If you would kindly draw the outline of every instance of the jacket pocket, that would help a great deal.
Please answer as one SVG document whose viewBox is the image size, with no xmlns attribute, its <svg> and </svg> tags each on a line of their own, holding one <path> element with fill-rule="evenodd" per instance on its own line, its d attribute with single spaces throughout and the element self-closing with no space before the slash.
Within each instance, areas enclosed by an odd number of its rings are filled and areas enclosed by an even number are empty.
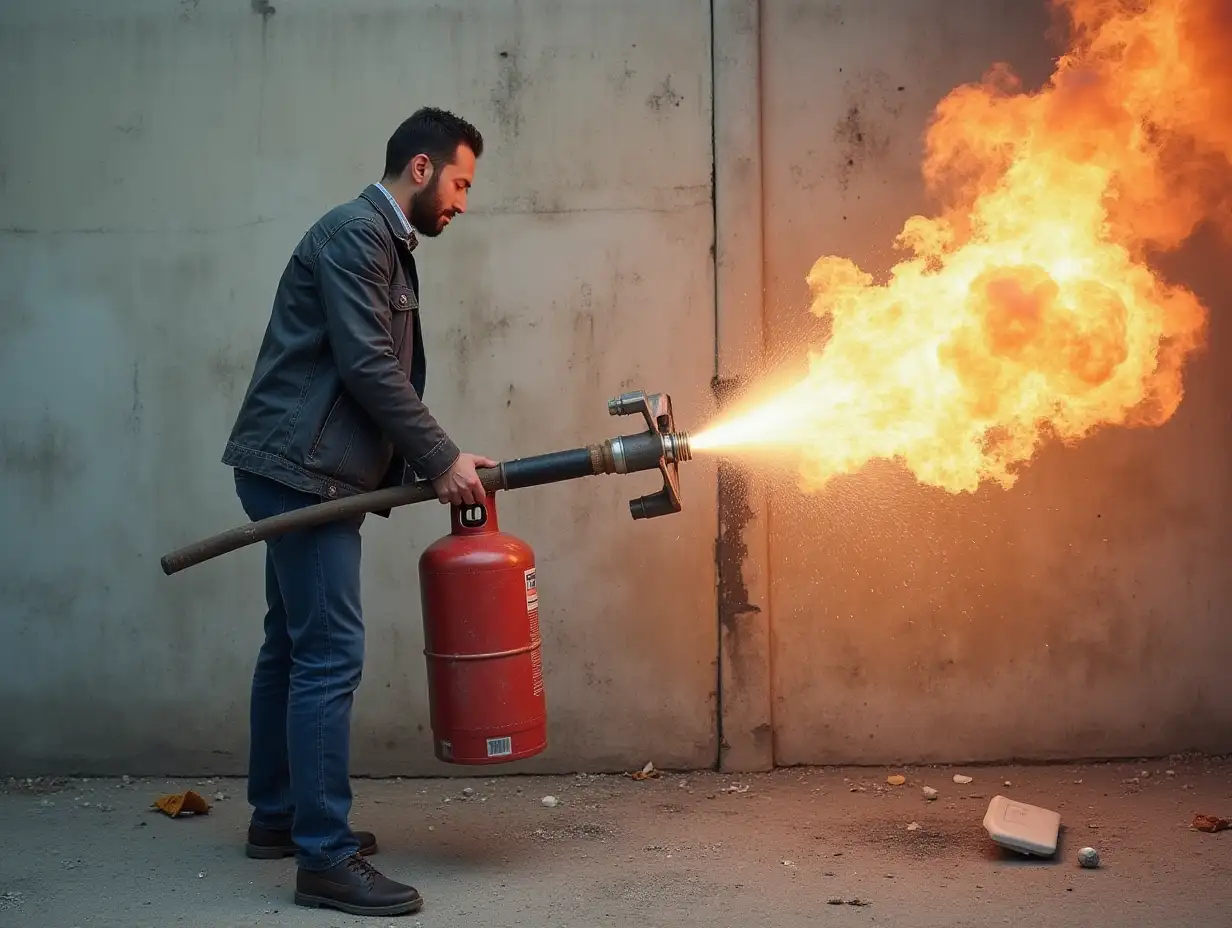
<svg viewBox="0 0 1232 928">
<path fill-rule="evenodd" d="M 403 353 L 412 315 L 418 308 L 417 299 L 413 289 L 407 286 L 395 285 L 389 289 L 389 304 L 391 312 L 391 336 L 395 353 L 405 368 L 406 364 Z"/>
<path fill-rule="evenodd" d="M 309 468 L 323 475 L 366 490 L 375 488 L 387 469 L 392 455 L 392 446 L 374 421 L 347 393 L 343 391 L 335 401 L 326 417 L 308 454 L 306 463 Z"/>
</svg>

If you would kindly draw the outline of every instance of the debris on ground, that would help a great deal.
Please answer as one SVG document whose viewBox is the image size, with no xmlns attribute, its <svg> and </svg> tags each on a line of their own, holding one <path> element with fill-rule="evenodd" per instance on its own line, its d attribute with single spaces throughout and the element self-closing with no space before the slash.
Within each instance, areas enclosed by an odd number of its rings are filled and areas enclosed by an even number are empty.
<svg viewBox="0 0 1232 928">
<path fill-rule="evenodd" d="M 749 792 L 750 787 L 747 785 L 732 785 L 725 788 L 722 792 L 736 793 L 740 794 Z"/>
<path fill-rule="evenodd" d="M 937 799 L 939 794 L 936 789 L 928 786 L 926 786 L 922 789 L 925 800 L 932 801 Z"/>
<path fill-rule="evenodd" d="M 1196 814 L 1192 823 L 1192 827 L 1199 831 L 1210 833 L 1214 833 L 1229 829 L 1232 825 L 1229 820 L 1210 815 L 1200 814 Z"/>
<path fill-rule="evenodd" d="M 905 784 L 906 780 L 905 776 L 899 775 L 892 775 L 887 777 L 887 784 L 894 786 L 901 786 Z"/>
<path fill-rule="evenodd" d="M 1097 850 L 1091 847 L 1084 847 L 1079 851 L 1078 860 L 1081 867 L 1088 869 L 1093 869 L 1098 867 L 1100 862 L 1100 856 Z"/>
<path fill-rule="evenodd" d="M 641 770 L 628 774 L 629 777 L 635 780 L 644 780 L 652 778 L 658 778 L 660 774 L 655 768 L 652 762 L 647 762 Z"/>
<path fill-rule="evenodd" d="M 191 789 L 181 793 L 164 795 L 154 801 L 153 806 L 172 818 L 187 814 L 207 814 L 210 810 L 210 804 L 199 794 Z"/>
<path fill-rule="evenodd" d="M 955 774 L 953 777 L 953 782 L 957 784 L 964 785 L 969 784 L 974 781 L 972 777 L 960 774 Z"/>
<path fill-rule="evenodd" d="M 872 903 L 858 898 L 847 900 L 837 897 L 827 899 L 828 905 L 839 906 L 843 905 L 856 906 L 867 906 Z"/>
<path fill-rule="evenodd" d="M 998 795 L 991 800 L 983 821 L 983 825 L 991 840 L 1003 847 L 1021 854 L 1048 857 L 1056 853 L 1061 822 L 1060 815 L 1055 811 L 1011 800 L 1004 796 Z"/>
</svg>

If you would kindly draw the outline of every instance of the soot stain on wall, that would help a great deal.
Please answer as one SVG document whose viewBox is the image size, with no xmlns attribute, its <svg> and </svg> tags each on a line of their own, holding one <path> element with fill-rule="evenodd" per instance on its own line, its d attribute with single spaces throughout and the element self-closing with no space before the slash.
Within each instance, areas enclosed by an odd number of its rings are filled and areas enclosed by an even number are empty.
<svg viewBox="0 0 1232 928">
<path fill-rule="evenodd" d="M 647 97 L 646 105 L 653 111 L 660 112 L 667 107 L 679 107 L 684 98 L 672 86 L 671 77 L 669 74 L 660 86 Z"/>
<path fill-rule="evenodd" d="M 858 74 L 847 82 L 844 87 L 845 109 L 833 128 L 833 139 L 838 148 L 836 171 L 839 186 L 843 193 L 847 191 L 853 177 L 869 165 L 884 161 L 890 153 L 892 140 L 890 132 L 883 123 L 882 116 L 894 120 L 901 116 L 904 109 L 903 93 L 906 87 L 894 83 L 885 72 L 878 70 Z"/>
<path fill-rule="evenodd" d="M 515 139 L 519 135 L 522 121 L 521 96 L 529 81 L 525 76 L 520 65 L 520 51 L 517 47 L 501 49 L 498 53 L 500 65 L 497 83 L 491 93 L 490 99 L 496 121 L 508 138 Z"/>
<path fill-rule="evenodd" d="M 16 427 L 8 426 L 0 436 L 0 469 L 7 478 L 27 481 L 37 486 L 39 501 L 51 505 L 63 488 L 80 474 L 84 466 L 75 441 L 68 430 L 62 425 L 53 421 L 49 415 L 44 415 L 31 434 L 23 438 Z"/>
</svg>

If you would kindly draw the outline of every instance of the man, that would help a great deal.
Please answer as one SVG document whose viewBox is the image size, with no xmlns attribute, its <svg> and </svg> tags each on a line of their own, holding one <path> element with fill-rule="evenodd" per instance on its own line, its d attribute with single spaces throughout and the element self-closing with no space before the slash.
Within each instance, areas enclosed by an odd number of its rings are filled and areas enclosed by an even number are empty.
<svg viewBox="0 0 1232 928">
<path fill-rule="evenodd" d="M 426 367 L 419 315 L 419 283 L 413 252 L 420 236 L 436 237 L 464 208 L 483 145 L 481 134 L 465 120 L 439 109 L 422 108 L 400 125 L 388 140 L 383 180 L 325 214 L 303 236 L 283 272 L 251 380 L 224 454 L 245 512 L 253 521 L 312 504 L 418 478 L 431 481 L 441 503 L 481 503 L 484 493 L 475 467 L 496 465 L 485 457 L 460 452 L 422 402 Z M 414 888 L 385 878 L 364 858 L 377 850 L 374 835 L 350 829 L 349 732 L 353 694 L 360 681 L 365 648 L 360 598 L 361 517 L 284 535 L 267 542 L 265 635 L 251 684 L 249 794 L 252 811 L 246 853 L 257 858 L 297 857 L 296 903 L 359 914 L 392 915 L 419 910 L 423 900 Z"/>
</svg>

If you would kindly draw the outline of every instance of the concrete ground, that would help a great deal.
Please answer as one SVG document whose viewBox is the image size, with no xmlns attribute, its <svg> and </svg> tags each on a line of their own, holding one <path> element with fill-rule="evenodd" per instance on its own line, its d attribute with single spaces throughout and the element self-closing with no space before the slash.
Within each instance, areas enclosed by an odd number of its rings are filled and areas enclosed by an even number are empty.
<svg viewBox="0 0 1232 928">
<path fill-rule="evenodd" d="M 410 879 L 427 900 L 421 913 L 401 918 L 366 919 L 292 905 L 293 861 L 248 861 L 241 846 L 248 813 L 241 780 L 11 780 L 0 791 L 0 830 L 6 849 L 0 861 L 0 926 L 18 928 L 113 926 L 126 928 L 401 925 L 480 926 L 673 926 L 990 926 L 1232 926 L 1232 831 L 1205 833 L 1190 827 L 1196 813 L 1232 818 L 1232 759 L 1178 758 L 1084 766 L 873 769 L 793 768 L 755 776 L 668 773 L 640 782 L 622 775 L 411 780 L 356 780 L 354 824 L 377 831 L 382 852 L 372 860 L 392 876 Z M 992 845 L 980 825 L 990 797 L 1000 794 L 1056 810 L 1063 816 L 1060 846 L 1054 860 L 1025 859 Z M 159 795 L 194 788 L 214 803 L 205 817 L 170 819 L 150 806 Z M 1076 853 L 1089 844 L 1103 855 L 1099 869 L 1080 869 Z M 904 786 L 888 786 L 886 776 L 902 773 Z M 926 800 L 922 787 L 938 789 L 938 799 Z M 972 776 L 970 784 L 955 784 L 955 773 Z"/>
</svg>

